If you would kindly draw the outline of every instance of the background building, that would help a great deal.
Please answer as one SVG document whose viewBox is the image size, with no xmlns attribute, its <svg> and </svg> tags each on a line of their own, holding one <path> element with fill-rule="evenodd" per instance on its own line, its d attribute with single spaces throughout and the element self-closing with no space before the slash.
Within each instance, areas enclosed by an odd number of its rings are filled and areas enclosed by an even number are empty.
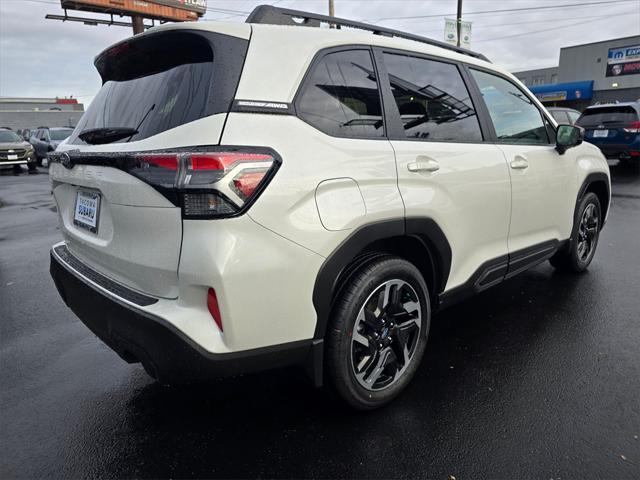
<svg viewBox="0 0 640 480">
<path fill-rule="evenodd" d="M 75 127 L 84 112 L 84 106 L 74 98 L 32 98 L 0 97 L 0 127 L 8 127 L 13 130 L 32 129 L 40 126 L 57 127 Z"/>
<path fill-rule="evenodd" d="M 513 72 L 544 104 L 551 106 L 565 106 L 581 110 L 595 103 L 604 103 L 640 100 L 640 35 L 599 42 L 560 48 L 559 66 L 534 70 Z"/>
</svg>

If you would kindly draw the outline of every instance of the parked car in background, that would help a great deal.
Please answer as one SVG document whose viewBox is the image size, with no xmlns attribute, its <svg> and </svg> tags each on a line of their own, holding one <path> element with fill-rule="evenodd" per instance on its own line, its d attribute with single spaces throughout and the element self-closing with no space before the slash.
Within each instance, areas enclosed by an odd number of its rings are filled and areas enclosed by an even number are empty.
<svg viewBox="0 0 640 480">
<path fill-rule="evenodd" d="M 550 107 L 546 109 L 554 118 L 559 124 L 574 124 L 580 116 L 582 114 L 578 111 L 573 109 L 560 107 Z"/>
<path fill-rule="evenodd" d="M 29 142 L 32 134 L 35 130 L 35 129 L 28 128 L 24 128 L 20 134 L 25 141 Z"/>
<path fill-rule="evenodd" d="M 49 152 L 53 152 L 61 142 L 70 136 L 74 129 L 67 127 L 40 127 L 32 133 L 29 141 L 33 146 L 35 148 L 38 164 L 42 166 L 42 160 L 46 157 Z"/>
<path fill-rule="evenodd" d="M 17 172 L 21 171 L 23 165 L 28 167 L 29 172 L 36 172 L 36 157 L 34 149 L 31 144 L 25 141 L 18 135 L 14 132 L 8 129 L 0 129 L 0 167 L 11 167 Z"/>
<path fill-rule="evenodd" d="M 618 159 L 623 164 L 640 164 L 640 102 L 622 103 L 590 106 L 586 109 L 576 123 L 585 129 L 585 140 L 599 147 L 607 158 Z"/>
</svg>

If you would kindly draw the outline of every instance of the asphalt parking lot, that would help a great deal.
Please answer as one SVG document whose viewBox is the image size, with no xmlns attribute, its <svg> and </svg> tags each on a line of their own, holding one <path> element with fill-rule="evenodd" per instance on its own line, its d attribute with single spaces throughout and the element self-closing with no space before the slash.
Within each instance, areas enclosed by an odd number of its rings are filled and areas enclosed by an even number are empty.
<svg viewBox="0 0 640 480">
<path fill-rule="evenodd" d="M 62 303 L 48 274 L 50 246 L 61 238 L 45 169 L 36 175 L 0 173 L 0 474 L 1 478 L 74 477 L 325 477 L 520 478 L 640 478 L 640 174 L 612 166 L 614 202 L 592 266 L 583 276 L 557 274 L 547 263 L 435 317 L 423 365 L 405 394 L 385 409 L 370 413 L 355 413 L 340 406 L 321 391 L 313 390 L 296 371 L 285 370 L 185 387 L 162 387 L 150 379 L 139 365 L 128 365 L 101 343 Z"/>
</svg>

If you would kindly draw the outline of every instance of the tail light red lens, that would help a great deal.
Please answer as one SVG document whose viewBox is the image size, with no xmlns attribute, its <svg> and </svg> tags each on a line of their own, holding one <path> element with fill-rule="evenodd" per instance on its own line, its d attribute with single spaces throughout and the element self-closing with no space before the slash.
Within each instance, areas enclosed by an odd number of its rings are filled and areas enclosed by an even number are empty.
<svg viewBox="0 0 640 480">
<path fill-rule="evenodd" d="M 631 133 L 640 133 L 640 121 L 635 121 L 637 122 L 633 122 L 622 130 L 626 131 L 624 132 Z"/>
<path fill-rule="evenodd" d="M 233 188 L 240 198 L 249 199 L 260 185 L 269 171 L 265 169 L 257 169 L 255 170 L 249 170 L 239 173 L 233 180 Z"/>
<path fill-rule="evenodd" d="M 134 155 L 128 171 L 156 188 L 174 203 L 182 207 L 184 218 L 219 218 L 243 213 L 257 197 L 275 173 L 280 164 L 280 159 L 273 153 L 264 151 L 220 150 L 222 151 L 145 153 Z"/>
<path fill-rule="evenodd" d="M 145 163 L 151 166 L 162 168 L 170 170 L 178 170 L 179 160 L 176 155 L 150 154 L 148 155 L 140 155 L 136 157 L 140 162 Z"/>
<path fill-rule="evenodd" d="M 207 307 L 212 317 L 217 325 L 222 332 L 223 330 L 223 325 L 216 293 L 213 288 L 209 288 L 207 298 Z"/>
</svg>

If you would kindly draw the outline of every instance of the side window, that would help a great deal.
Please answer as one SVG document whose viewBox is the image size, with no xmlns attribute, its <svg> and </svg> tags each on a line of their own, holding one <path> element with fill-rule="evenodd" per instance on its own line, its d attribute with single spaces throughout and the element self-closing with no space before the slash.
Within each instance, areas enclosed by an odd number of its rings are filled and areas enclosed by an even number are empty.
<svg viewBox="0 0 640 480">
<path fill-rule="evenodd" d="M 575 124 L 575 123 L 580 116 L 580 113 L 578 112 L 568 111 L 567 114 L 569 118 L 571 124 Z"/>
<path fill-rule="evenodd" d="M 456 65 L 398 54 L 385 53 L 384 57 L 392 92 L 399 110 L 406 137 L 434 141 L 483 141 L 476 113 L 465 85 Z"/>
<path fill-rule="evenodd" d="M 541 113 L 531 99 L 521 90 L 509 81 L 495 75 L 472 69 L 472 74 L 477 83 L 487 107 L 495 129 L 498 142 L 513 144 L 542 144 L 547 145 L 551 143 Z"/>
<path fill-rule="evenodd" d="M 380 96 L 370 50 L 347 50 L 328 54 L 314 66 L 304 85 L 296 106 L 298 114 L 303 120 L 329 135 L 344 137 L 364 137 L 379 138 L 385 136 Z"/>
<path fill-rule="evenodd" d="M 554 119 L 560 124 L 566 124 L 568 123 L 568 119 L 567 114 L 565 111 L 559 110 L 553 110 L 550 112 Z"/>
</svg>

